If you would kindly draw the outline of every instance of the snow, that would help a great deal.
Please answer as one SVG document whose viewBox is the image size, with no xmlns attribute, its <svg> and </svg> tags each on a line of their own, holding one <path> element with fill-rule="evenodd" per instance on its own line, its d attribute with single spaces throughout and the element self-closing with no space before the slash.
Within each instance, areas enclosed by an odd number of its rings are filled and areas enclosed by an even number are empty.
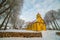
<svg viewBox="0 0 60 40">
<path fill-rule="evenodd" d="M 18 30 L 14 29 L 11 29 L 7 30 L 0 30 L 0 32 L 52 32 L 50 31 L 55 32 L 60 32 L 57 30 L 50 30 L 42 31 L 38 31 L 26 30 Z"/>
<path fill-rule="evenodd" d="M 14 29 L 10 30 L 0 30 L 0 32 L 29 32 L 34 33 L 32 32 L 36 33 L 34 32 L 39 33 L 37 31 L 25 30 L 17 30 Z M 39 32 L 41 32 L 40 30 Z"/>
<path fill-rule="evenodd" d="M 42 40 L 42 38 L 21 38 L 17 37 L 19 38 L 15 37 L 11 37 L 9 38 L 0 38 L 0 40 Z"/>
<path fill-rule="evenodd" d="M 58 31 L 46 31 L 41 33 L 43 34 L 43 39 L 46 40 L 56 40 L 60 39 L 59 36 L 56 35 L 56 32 Z"/>
<path fill-rule="evenodd" d="M 60 31 L 54 30 L 49 30 L 45 31 L 41 31 L 42 33 L 42 38 L 40 37 L 30 38 L 26 38 L 16 37 L 4 38 L 0 38 L 0 40 L 60 40 L 60 36 L 56 35 L 56 32 L 60 32 Z M 24 30 L 5 30 L 5 32 L 9 31 L 10 33 L 11 31 L 14 32 L 12 31 L 17 32 L 30 32 L 30 31 Z M 32 32 L 37 32 L 35 31 L 31 31 Z M 0 33 L 2 31 L 1 29 Z"/>
</svg>

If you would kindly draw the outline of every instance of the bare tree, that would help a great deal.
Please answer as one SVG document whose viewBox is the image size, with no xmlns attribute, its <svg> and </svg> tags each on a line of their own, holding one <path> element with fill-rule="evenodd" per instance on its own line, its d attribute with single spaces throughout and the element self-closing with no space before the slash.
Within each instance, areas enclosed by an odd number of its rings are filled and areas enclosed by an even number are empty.
<svg viewBox="0 0 60 40">
<path fill-rule="evenodd" d="M 18 17 L 22 13 L 20 11 L 21 10 L 21 7 L 23 2 L 23 0 L 15 0 L 15 4 L 17 5 L 13 8 L 13 13 L 11 18 L 11 23 L 13 24 L 13 27 L 15 29 L 17 25 L 16 25 L 17 24 L 17 19 L 18 19 Z M 20 13 L 19 12 L 20 12 Z"/>
<path fill-rule="evenodd" d="M 8 29 L 7 28 L 7 25 L 9 21 L 9 20 L 11 17 L 12 13 L 10 13 L 10 15 L 8 17 L 4 30 Z"/>
<path fill-rule="evenodd" d="M 57 18 L 57 14 L 59 13 L 53 10 L 51 10 L 47 12 L 44 19 L 46 23 L 46 25 L 49 25 L 50 22 L 52 26 L 52 28 L 57 30 L 59 27 L 59 26 L 56 20 Z M 54 24 L 54 25 L 53 26 L 53 24 Z"/>
<path fill-rule="evenodd" d="M 9 11 L 8 13 L 4 19 L 0 27 L 0 30 L 1 28 L 8 17 L 8 16 L 10 13 Z"/>
<path fill-rule="evenodd" d="M 23 0 L 2 0 L 2 2 L 0 4 L 0 15 L 4 14 L 5 12 L 6 16 L 3 21 L 0 27 L 1 30 L 1 28 L 4 24 L 7 19 L 6 25 L 4 29 L 6 29 L 6 27 L 10 18 L 10 16 L 8 15 L 13 14 L 11 16 L 11 20 L 10 21 L 13 25 L 16 25 L 17 19 L 19 14 L 22 14 L 18 12 L 22 11 L 21 10 L 22 5 L 23 7 Z M 10 10 L 10 11 L 9 12 L 9 10 Z M 15 22 L 12 22 L 13 21 Z M 15 27 L 16 26 L 14 26 L 14 27 Z"/>
</svg>

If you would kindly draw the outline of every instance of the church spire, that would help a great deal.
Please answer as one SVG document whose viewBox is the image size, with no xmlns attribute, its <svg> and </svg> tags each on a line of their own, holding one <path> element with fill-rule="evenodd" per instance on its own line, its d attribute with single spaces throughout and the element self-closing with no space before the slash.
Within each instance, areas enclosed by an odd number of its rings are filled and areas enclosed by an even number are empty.
<svg viewBox="0 0 60 40">
<path fill-rule="evenodd" d="M 38 18 L 42 16 L 38 13 L 36 16 L 36 18 Z"/>
</svg>

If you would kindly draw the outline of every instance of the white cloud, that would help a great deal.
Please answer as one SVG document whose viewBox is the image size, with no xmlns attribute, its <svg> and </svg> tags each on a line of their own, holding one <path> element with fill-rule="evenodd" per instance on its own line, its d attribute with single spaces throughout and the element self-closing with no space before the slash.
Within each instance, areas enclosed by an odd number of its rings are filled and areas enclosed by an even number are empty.
<svg viewBox="0 0 60 40">
<path fill-rule="evenodd" d="M 26 18 L 25 17 L 21 15 L 20 18 L 21 19 L 26 20 Z"/>
<path fill-rule="evenodd" d="M 34 4 L 36 0 L 31 0 L 31 3 Z"/>
<path fill-rule="evenodd" d="M 25 20 L 25 22 L 31 21 L 32 20 L 30 16 L 27 17 L 22 15 L 21 14 L 20 19 Z M 30 19 L 29 20 L 29 18 L 30 18 Z"/>
<path fill-rule="evenodd" d="M 56 0 L 46 0 L 42 3 L 46 5 L 47 4 L 54 3 L 52 2 Z"/>
<path fill-rule="evenodd" d="M 41 2 L 40 2 L 37 0 L 38 1 L 34 0 L 25 0 L 27 1 L 25 5 L 24 4 L 23 13 L 22 11 L 23 15 L 21 15 L 25 17 L 20 17 L 23 19 L 27 21 L 31 21 L 34 17 L 35 19 L 35 15 L 39 12 L 42 16 L 43 17 L 44 17 L 46 12 L 53 9 L 56 10 L 54 9 L 60 8 L 59 3 L 55 3 L 58 1 L 52 0 L 45 0 Z M 34 6 L 32 8 L 28 8 L 31 6 Z M 29 7 L 28 6 L 29 4 Z M 56 7 L 56 5 L 57 5 L 57 6 Z"/>
<path fill-rule="evenodd" d="M 37 8 L 40 8 L 40 4 L 36 3 L 38 4 L 35 4 L 36 9 Z"/>
</svg>

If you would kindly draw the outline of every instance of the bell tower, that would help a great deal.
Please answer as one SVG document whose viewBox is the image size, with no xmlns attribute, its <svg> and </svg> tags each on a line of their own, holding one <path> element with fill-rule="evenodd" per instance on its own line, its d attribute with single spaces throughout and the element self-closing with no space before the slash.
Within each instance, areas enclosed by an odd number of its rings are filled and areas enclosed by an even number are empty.
<svg viewBox="0 0 60 40">
<path fill-rule="evenodd" d="M 42 22 L 43 20 L 40 14 L 38 13 L 36 16 L 36 22 Z"/>
<path fill-rule="evenodd" d="M 40 14 L 38 13 L 36 16 L 36 22 L 40 24 L 37 24 L 37 29 L 40 30 L 46 30 L 46 25 Z"/>
</svg>

